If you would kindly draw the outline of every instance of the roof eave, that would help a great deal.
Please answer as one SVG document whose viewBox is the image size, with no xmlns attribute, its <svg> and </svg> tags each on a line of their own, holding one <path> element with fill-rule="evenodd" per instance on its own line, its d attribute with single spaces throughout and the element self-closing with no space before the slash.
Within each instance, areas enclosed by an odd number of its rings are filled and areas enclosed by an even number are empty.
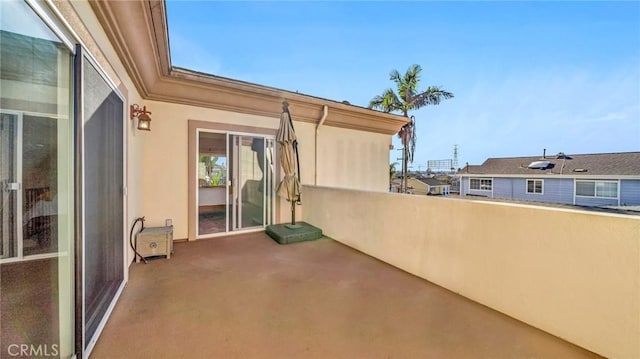
<svg viewBox="0 0 640 359">
<path fill-rule="evenodd" d="M 386 134 L 395 134 L 407 121 L 406 117 L 376 111 L 325 99 L 274 88 L 173 67 L 171 64 L 165 5 L 164 0 L 116 1 L 89 0 L 92 8 L 141 96 L 146 99 L 272 117 L 280 117 L 282 100 L 288 101 L 295 120 L 316 123 L 321 118 L 324 106 L 328 107 L 329 116 L 326 120 L 325 125 Z"/>
</svg>

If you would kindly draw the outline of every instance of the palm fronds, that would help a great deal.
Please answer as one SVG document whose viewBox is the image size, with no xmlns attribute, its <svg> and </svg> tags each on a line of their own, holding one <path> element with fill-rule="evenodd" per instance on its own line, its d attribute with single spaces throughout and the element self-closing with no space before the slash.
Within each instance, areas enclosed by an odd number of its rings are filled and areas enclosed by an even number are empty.
<svg viewBox="0 0 640 359">
<path fill-rule="evenodd" d="M 389 88 L 384 91 L 382 95 L 375 96 L 370 102 L 368 107 L 374 109 L 378 109 L 388 113 L 400 110 L 402 106 L 402 102 L 393 90 L 394 89 Z"/>
<path fill-rule="evenodd" d="M 420 80 L 420 76 L 422 69 L 420 65 L 414 64 L 409 67 L 403 76 L 395 69 L 390 72 L 389 77 L 396 85 L 396 92 L 392 89 L 387 89 L 380 95 L 374 97 L 369 104 L 369 108 L 373 109 L 377 109 L 387 113 L 394 112 L 401 112 L 404 116 L 409 118 L 407 123 L 398 131 L 398 136 L 401 140 L 405 150 L 404 151 L 406 158 L 403 164 L 403 177 L 406 181 L 406 164 L 414 162 L 413 161 L 417 139 L 416 136 L 416 125 L 414 116 L 409 117 L 409 111 L 419 109 L 427 105 L 438 105 L 442 100 L 449 99 L 454 97 L 453 93 L 448 92 L 437 86 L 428 86 L 426 90 L 422 92 L 418 91 L 418 87 Z"/>
</svg>

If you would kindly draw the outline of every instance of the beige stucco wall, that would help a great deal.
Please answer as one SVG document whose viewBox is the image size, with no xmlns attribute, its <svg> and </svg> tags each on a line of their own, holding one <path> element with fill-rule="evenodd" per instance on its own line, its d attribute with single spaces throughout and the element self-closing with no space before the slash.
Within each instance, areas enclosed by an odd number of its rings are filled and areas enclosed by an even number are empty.
<svg viewBox="0 0 640 359">
<path fill-rule="evenodd" d="M 326 126 L 322 126 L 318 132 L 318 161 L 320 170 L 318 172 L 317 185 L 325 186 L 387 192 L 389 188 L 389 146 L 391 142 L 391 135 L 386 135 Z M 302 181 L 306 184 L 314 182 Z"/>
<path fill-rule="evenodd" d="M 189 169 L 188 158 L 188 121 L 192 120 L 249 126 L 271 129 L 277 128 L 279 119 L 230 112 L 154 101 L 145 101 L 146 106 L 152 113 L 151 132 L 147 132 L 143 151 L 142 180 L 144 184 L 143 193 L 143 212 L 147 219 L 147 225 L 164 225 L 166 219 L 172 218 L 174 228 L 174 239 L 188 239 L 188 173 Z"/>
<path fill-rule="evenodd" d="M 143 207 L 142 211 L 147 218 L 147 225 L 163 225 L 166 218 L 172 218 L 174 227 L 174 238 L 179 239 L 188 238 L 188 145 L 188 121 L 192 120 L 263 128 L 273 130 L 278 128 L 280 119 L 191 106 L 151 101 L 146 101 L 147 108 L 152 112 L 152 131 L 145 134 L 142 168 L 143 186 Z M 388 148 L 391 136 L 387 135 L 323 126 L 319 138 L 318 183 L 343 187 L 385 191 L 388 186 Z M 301 165 L 301 179 L 303 184 L 312 184 L 315 180 L 315 123 L 293 121 L 299 143 L 299 153 Z M 276 205 L 279 222 L 286 222 L 290 220 L 290 207 L 288 202 L 278 198 Z M 304 192 L 303 205 L 297 207 L 297 216 L 301 218 L 304 206 Z M 290 107 L 292 115 L 295 121 L 295 107 Z"/>
<path fill-rule="evenodd" d="M 304 220 L 323 229 L 327 236 L 467 297 L 604 356 L 618 358 L 640 358 L 640 217 L 500 203 L 476 202 L 471 200 L 321 188 L 306 186 Z"/>
</svg>

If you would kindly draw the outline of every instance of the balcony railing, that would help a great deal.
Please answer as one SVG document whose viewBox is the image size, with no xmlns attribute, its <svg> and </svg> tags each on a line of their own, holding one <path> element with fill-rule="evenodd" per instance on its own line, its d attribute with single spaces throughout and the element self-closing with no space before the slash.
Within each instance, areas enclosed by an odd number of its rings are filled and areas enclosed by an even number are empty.
<svg viewBox="0 0 640 359">
<path fill-rule="evenodd" d="M 303 220 L 323 229 L 325 235 L 404 270 L 585 348 L 608 357 L 640 358 L 640 221 L 640 217 L 505 203 L 496 203 L 438 197 L 417 196 L 304 186 Z"/>
</svg>

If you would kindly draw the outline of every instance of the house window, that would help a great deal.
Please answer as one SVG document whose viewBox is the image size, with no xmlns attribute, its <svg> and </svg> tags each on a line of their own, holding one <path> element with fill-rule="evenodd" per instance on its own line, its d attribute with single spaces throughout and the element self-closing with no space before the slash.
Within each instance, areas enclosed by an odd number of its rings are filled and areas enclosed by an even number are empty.
<svg viewBox="0 0 640 359">
<path fill-rule="evenodd" d="M 535 179 L 530 179 L 528 180 L 527 181 L 527 193 L 538 194 L 543 194 L 543 180 Z"/>
<path fill-rule="evenodd" d="M 596 182 L 596 196 L 601 197 L 613 198 L 617 198 L 618 194 L 618 183 L 614 182 Z"/>
<path fill-rule="evenodd" d="M 491 191 L 492 189 L 492 179 L 471 178 L 470 181 L 470 189 L 473 190 L 478 190 Z"/>
<path fill-rule="evenodd" d="M 610 181 L 587 181 L 581 180 L 576 182 L 576 196 L 594 197 L 611 198 L 617 198 L 618 194 L 618 183 Z"/>
</svg>

